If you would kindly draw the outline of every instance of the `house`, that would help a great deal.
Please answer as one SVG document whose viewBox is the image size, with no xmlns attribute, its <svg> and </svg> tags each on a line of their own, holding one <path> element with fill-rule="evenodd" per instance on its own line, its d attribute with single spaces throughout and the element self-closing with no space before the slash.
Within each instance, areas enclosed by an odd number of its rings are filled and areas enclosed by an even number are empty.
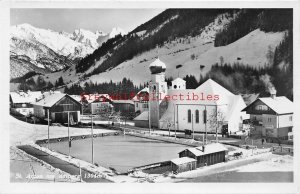
<svg viewBox="0 0 300 194">
<path fill-rule="evenodd" d="M 241 95 L 235 95 L 222 86 L 211 79 L 209 79 L 197 88 L 195 89 L 186 89 L 186 83 L 183 79 L 179 78 L 172 81 L 172 85 L 168 88 L 165 78 L 166 65 L 158 59 L 150 64 L 149 68 L 151 72 L 151 80 L 149 84 L 149 107 L 151 128 L 168 129 L 168 126 L 172 126 L 173 130 L 183 130 L 188 129 L 196 132 L 200 132 L 221 133 L 225 125 L 228 133 L 235 133 L 243 129 L 243 120 L 249 119 L 249 115 L 240 111 L 247 106 L 246 105 Z"/>
<path fill-rule="evenodd" d="M 108 97 L 104 95 L 101 95 L 93 101 L 88 104 L 88 108 L 89 108 L 91 114 L 98 114 L 110 112 L 112 111 L 114 106 L 113 105 L 113 101 Z"/>
<path fill-rule="evenodd" d="M 284 139 L 288 139 L 289 132 L 292 132 L 293 124 L 293 103 L 289 99 L 284 96 L 276 96 L 276 90 L 271 90 L 271 97 L 267 97 L 259 98 L 242 110 L 249 114 L 250 114 L 250 120 L 253 124 L 254 129 L 250 133 L 255 133 L 263 136 L 264 137 L 277 138 Z"/>
<path fill-rule="evenodd" d="M 115 113 L 116 112 L 121 112 L 123 114 L 131 114 L 135 112 L 134 103 L 132 100 L 113 100 L 113 105 Z"/>
<path fill-rule="evenodd" d="M 195 170 L 197 168 L 196 165 L 196 160 L 192 158 L 186 157 L 183 157 L 181 158 L 172 159 L 171 162 L 171 170 L 174 172 L 179 173 L 187 171 Z"/>
<path fill-rule="evenodd" d="M 26 92 L 20 91 L 16 92 L 10 92 L 10 110 L 13 112 L 17 112 L 25 116 L 30 115 L 28 114 L 33 114 L 33 107 L 32 103 L 37 101 L 40 97 L 41 99 L 42 93 L 39 91 L 28 91 Z"/>
<path fill-rule="evenodd" d="M 68 123 L 68 112 L 69 114 L 70 123 L 75 123 L 80 121 L 81 104 L 73 98 L 68 95 L 63 93 L 58 93 L 50 92 L 48 93 L 44 93 L 39 101 L 33 103 L 34 113 L 35 116 L 41 119 L 48 119 L 48 114 L 49 112 L 49 117 L 51 121 L 51 122 L 64 123 Z"/>
<path fill-rule="evenodd" d="M 191 148 L 186 149 L 178 153 L 180 158 L 185 157 L 187 157 L 195 159 L 197 162 L 196 164 L 197 168 L 202 166 L 211 165 L 218 163 L 225 162 L 226 157 L 228 150 L 223 144 L 217 143 L 211 143 L 213 144 L 208 144 L 204 146 L 197 147 Z"/>
<path fill-rule="evenodd" d="M 150 88 L 146 87 L 145 88 L 138 92 L 134 98 L 132 98 L 133 102 L 134 102 L 135 112 L 137 112 L 141 113 L 145 111 L 148 111 L 149 95 L 149 89 Z"/>
</svg>

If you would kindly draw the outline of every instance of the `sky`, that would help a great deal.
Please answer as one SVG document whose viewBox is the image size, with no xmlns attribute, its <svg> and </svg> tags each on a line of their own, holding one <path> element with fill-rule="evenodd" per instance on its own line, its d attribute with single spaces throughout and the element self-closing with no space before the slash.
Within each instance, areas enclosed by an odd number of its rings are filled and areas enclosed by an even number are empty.
<svg viewBox="0 0 300 194">
<path fill-rule="evenodd" d="M 76 29 L 80 28 L 92 31 L 100 30 L 106 32 L 106 33 L 110 32 L 113 27 L 119 27 L 128 32 L 132 30 L 136 27 L 145 22 L 149 20 L 163 11 L 163 9 L 40 9 L 42 8 L 32 9 L 25 8 L 19 9 L 10 9 L 10 25 L 16 25 L 26 23 L 30 24 L 36 27 L 58 31 L 63 31 L 71 33 Z"/>
</svg>

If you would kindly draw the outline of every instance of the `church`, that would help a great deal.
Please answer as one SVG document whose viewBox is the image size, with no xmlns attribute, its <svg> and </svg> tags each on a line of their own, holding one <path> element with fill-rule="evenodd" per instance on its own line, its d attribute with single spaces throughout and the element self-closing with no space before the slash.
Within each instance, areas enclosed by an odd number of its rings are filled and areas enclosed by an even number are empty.
<svg viewBox="0 0 300 194">
<path fill-rule="evenodd" d="M 241 95 L 235 95 L 211 79 L 209 79 L 197 88 L 195 89 L 186 89 L 186 81 L 180 78 L 173 80 L 171 85 L 169 88 L 165 79 L 166 64 L 158 58 L 148 66 L 151 73 L 151 80 L 149 84 L 149 109 L 142 114 L 148 118 L 143 118 L 139 116 L 134 120 L 142 119 L 147 122 L 151 128 L 164 129 L 180 130 L 182 131 L 186 129 L 197 132 L 202 132 L 221 133 L 221 130 L 225 128 L 228 133 L 234 133 L 243 129 L 243 120 L 249 119 L 249 115 L 242 111 L 246 106 L 246 105 Z"/>
</svg>

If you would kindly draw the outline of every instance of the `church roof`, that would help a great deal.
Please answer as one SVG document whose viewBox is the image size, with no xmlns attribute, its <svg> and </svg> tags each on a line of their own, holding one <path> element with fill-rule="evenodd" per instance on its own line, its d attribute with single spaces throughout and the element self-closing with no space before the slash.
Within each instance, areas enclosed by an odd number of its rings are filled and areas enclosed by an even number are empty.
<svg viewBox="0 0 300 194">
<path fill-rule="evenodd" d="M 197 88 L 196 87 L 195 91 L 200 92 L 202 92 L 207 94 L 211 94 L 226 95 L 230 95 L 228 96 L 235 95 L 228 90 L 216 82 L 211 79 L 208 79 L 207 81 L 202 84 Z"/>
</svg>

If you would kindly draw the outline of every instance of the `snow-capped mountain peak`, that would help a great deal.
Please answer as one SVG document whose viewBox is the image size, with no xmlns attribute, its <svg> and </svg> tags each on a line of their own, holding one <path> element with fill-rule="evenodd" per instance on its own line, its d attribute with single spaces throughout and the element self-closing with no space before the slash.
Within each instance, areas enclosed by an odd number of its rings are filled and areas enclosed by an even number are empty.
<svg viewBox="0 0 300 194">
<path fill-rule="evenodd" d="M 126 35 L 126 32 L 122 29 L 119 27 L 116 27 L 112 28 L 111 32 L 109 34 L 109 38 L 112 38 L 116 36 L 117 35 L 121 34 L 122 36 Z"/>
</svg>

